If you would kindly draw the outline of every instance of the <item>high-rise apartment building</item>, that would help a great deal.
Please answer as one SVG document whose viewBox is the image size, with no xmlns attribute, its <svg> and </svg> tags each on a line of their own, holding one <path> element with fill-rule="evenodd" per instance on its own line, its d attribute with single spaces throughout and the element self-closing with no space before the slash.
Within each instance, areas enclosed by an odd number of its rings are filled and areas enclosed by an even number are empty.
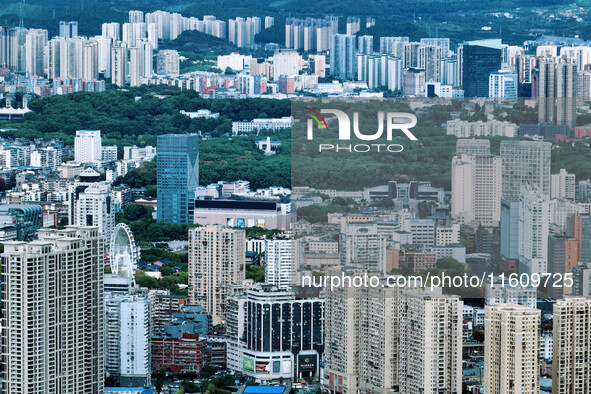
<svg viewBox="0 0 591 394">
<path fill-rule="evenodd" d="M 400 392 L 409 393 L 460 393 L 462 389 L 462 341 L 463 303 L 458 297 L 438 294 L 426 294 L 421 291 L 408 291 L 403 294 L 402 303 L 398 312 L 400 321 L 399 332 L 400 336 L 398 370 Z"/>
<path fill-rule="evenodd" d="M 462 314 L 463 302 L 456 297 L 441 295 L 441 289 L 435 288 L 433 292 L 415 288 L 361 287 L 343 286 L 327 291 L 325 309 L 325 373 L 324 388 L 338 393 L 349 394 L 359 390 L 385 394 L 393 392 L 408 393 L 461 393 L 462 337 Z"/>
<path fill-rule="evenodd" d="M 106 38 L 111 38 L 115 40 L 120 40 L 121 38 L 121 27 L 120 23 L 116 22 L 111 22 L 109 23 L 103 23 L 101 27 L 102 31 L 102 36 Z"/>
<path fill-rule="evenodd" d="M 111 83 L 119 87 L 124 87 L 127 79 L 128 66 L 127 57 L 127 47 L 124 43 L 120 43 L 113 46 L 111 50 L 111 65 L 110 69 L 111 75 Z"/>
<path fill-rule="evenodd" d="M 265 252 L 264 256 L 265 266 L 265 283 L 274 285 L 280 288 L 293 286 L 297 284 L 297 270 L 295 258 L 295 240 L 287 236 L 283 237 L 279 236 L 272 239 L 265 240 Z"/>
<path fill-rule="evenodd" d="M 486 306 L 485 325 L 484 385 L 486 393 L 495 394 L 517 393 L 530 394 L 536 394 L 540 393 L 539 380 L 539 354 L 540 342 L 539 338 L 540 310 L 524 306 L 511 304 L 500 304 L 492 306 Z"/>
<path fill-rule="evenodd" d="M 518 240 L 519 262 L 519 272 L 530 274 L 536 273 L 541 274 L 547 272 L 548 266 L 548 241 L 550 226 L 550 203 L 548 195 L 542 193 L 539 188 L 533 187 L 527 184 L 521 186 L 521 192 L 519 202 L 519 236 Z"/>
<path fill-rule="evenodd" d="M 65 38 L 74 38 L 79 36 L 78 33 L 78 22 L 76 21 L 60 21 L 59 24 L 59 36 Z"/>
<path fill-rule="evenodd" d="M 101 161 L 102 155 L 102 142 L 100 130 L 77 130 L 74 142 L 74 161 L 78 163 L 95 163 Z"/>
<path fill-rule="evenodd" d="M 351 266 L 376 273 L 386 273 L 386 235 L 378 232 L 377 225 L 373 224 L 348 224 L 342 230 L 340 236 L 340 260 L 341 266 Z"/>
<path fill-rule="evenodd" d="M 492 155 L 481 155 L 461 154 L 452 157 L 452 199 L 451 203 L 452 217 L 460 223 L 466 224 L 476 228 L 480 225 L 485 226 L 498 226 L 500 221 L 501 190 L 502 182 L 501 176 L 502 172 L 502 161 L 500 157 Z"/>
<path fill-rule="evenodd" d="M 559 394 L 586 393 L 591 391 L 591 364 L 589 360 L 591 356 L 591 338 L 590 334 L 591 320 L 591 298 L 574 297 L 556 301 L 553 307 L 553 346 L 552 369 L 552 394 Z"/>
<path fill-rule="evenodd" d="M 354 79 L 357 67 L 356 64 L 356 36 L 352 35 L 336 34 L 330 37 L 330 51 L 331 61 L 330 72 L 332 76 L 344 79 Z"/>
<path fill-rule="evenodd" d="M 71 193 L 73 210 L 73 224 L 80 226 L 94 226 L 98 228 L 100 234 L 106 237 L 110 237 L 115 225 L 115 215 L 114 200 L 112 194 L 112 189 L 110 183 L 104 182 L 98 182 L 85 185 L 84 182 L 75 182 Z"/>
<path fill-rule="evenodd" d="M 570 174 L 564 169 L 560 169 L 559 174 L 552 174 L 550 183 L 551 185 L 550 199 L 561 198 L 568 199 L 574 201 L 575 199 L 575 193 L 576 185 L 575 174 Z"/>
<path fill-rule="evenodd" d="M 151 334 L 150 323 L 150 300 L 140 295 L 105 293 L 106 330 L 105 353 L 105 368 L 111 377 L 124 387 L 142 387 L 150 384 L 151 376 L 150 343 Z"/>
<path fill-rule="evenodd" d="M 157 74 L 170 75 L 178 75 L 180 68 L 180 58 L 178 52 L 175 50 L 160 50 L 156 57 L 156 70 Z"/>
<path fill-rule="evenodd" d="M 214 324 L 218 324 L 224 317 L 227 296 L 232 295 L 231 286 L 240 286 L 245 277 L 245 230 L 236 230 L 214 225 L 208 225 L 204 227 L 194 228 L 189 231 L 188 261 L 189 269 L 189 294 L 193 304 L 199 303 L 203 306 L 204 311 L 212 315 Z"/>
<path fill-rule="evenodd" d="M 537 93 L 539 100 L 538 107 L 539 123 L 547 123 L 561 125 L 567 125 L 571 127 L 575 126 L 575 105 L 577 82 L 577 67 L 576 63 L 567 59 L 558 60 L 549 58 L 539 60 L 539 69 Z"/>
<path fill-rule="evenodd" d="M 45 74 L 44 65 L 44 50 L 48 40 L 48 31 L 44 29 L 29 29 L 26 34 L 25 48 L 26 70 L 28 76 L 42 76 Z"/>
<path fill-rule="evenodd" d="M 502 140 L 500 147 L 500 155 L 503 161 L 502 184 L 502 194 L 505 199 L 511 201 L 515 201 L 519 199 L 520 187 L 527 182 L 533 187 L 535 186 L 540 192 L 548 196 L 550 195 L 551 143 L 544 142 L 509 140 Z"/>
<path fill-rule="evenodd" d="M 3 373 L 2 392 L 6 394 L 29 393 L 84 393 L 101 394 L 104 388 L 104 308 L 103 301 L 104 239 L 95 227 L 72 227 L 61 230 L 39 230 L 38 239 L 30 242 L 4 242 L 3 265 L 3 278 L 2 359 Z"/>
<path fill-rule="evenodd" d="M 193 211 L 195 190 L 199 184 L 199 136 L 195 134 L 168 134 L 158 136 L 157 143 L 158 160 L 157 165 L 157 219 L 166 223 L 188 224 L 193 222 Z"/>
</svg>

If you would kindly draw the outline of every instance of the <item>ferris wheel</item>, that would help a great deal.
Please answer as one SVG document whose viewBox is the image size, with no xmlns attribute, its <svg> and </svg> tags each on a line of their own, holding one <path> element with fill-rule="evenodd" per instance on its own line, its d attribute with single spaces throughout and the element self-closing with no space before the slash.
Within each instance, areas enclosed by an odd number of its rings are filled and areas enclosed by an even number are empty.
<svg viewBox="0 0 591 394">
<path fill-rule="evenodd" d="M 111 272 L 113 274 L 134 278 L 137 267 L 140 257 L 140 248 L 136 244 L 131 230 L 128 225 L 121 223 L 115 226 L 110 239 L 109 253 L 109 257 Z"/>
</svg>

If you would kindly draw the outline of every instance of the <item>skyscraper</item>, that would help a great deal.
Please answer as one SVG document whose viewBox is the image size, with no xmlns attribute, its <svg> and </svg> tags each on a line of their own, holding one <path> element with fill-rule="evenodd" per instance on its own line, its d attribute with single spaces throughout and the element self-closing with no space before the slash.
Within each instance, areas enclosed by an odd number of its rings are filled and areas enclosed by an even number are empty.
<svg viewBox="0 0 591 394">
<path fill-rule="evenodd" d="M 539 188 L 533 187 L 527 184 L 521 186 L 521 191 L 519 203 L 519 236 L 518 240 L 519 260 L 519 272 L 530 274 L 536 273 L 541 274 L 547 272 L 548 254 L 548 240 L 550 224 L 550 202 L 548 196 L 542 193 Z"/>
<path fill-rule="evenodd" d="M 106 330 L 105 367 L 107 371 L 121 386 L 128 387 L 149 385 L 151 377 L 150 342 L 151 335 L 150 300 L 138 295 L 131 295 L 106 293 L 105 297 L 106 311 Z"/>
<path fill-rule="evenodd" d="M 577 64 L 571 61 L 567 60 L 542 59 L 539 64 L 538 89 L 537 89 L 539 100 L 538 106 L 539 114 L 539 123 L 546 123 L 562 125 L 567 125 L 571 127 L 575 126 L 575 103 L 577 83 Z"/>
<path fill-rule="evenodd" d="M 449 296 L 439 293 L 431 294 L 418 290 L 416 291 L 407 291 L 403 294 L 402 301 L 398 314 L 400 321 L 399 333 L 400 337 L 398 371 L 400 392 L 409 393 L 458 393 L 462 392 L 462 342 L 463 302 L 456 296 Z"/>
<path fill-rule="evenodd" d="M 3 375 L 2 392 L 6 394 L 29 393 L 102 393 L 104 386 L 104 311 L 103 298 L 104 242 L 96 227 L 73 227 L 62 230 L 40 230 L 38 239 L 31 242 L 6 242 L 4 246 L 2 279 L 3 283 L 2 353 Z"/>
<path fill-rule="evenodd" d="M 297 284 L 297 271 L 295 265 L 295 240 L 287 237 L 280 237 L 265 240 L 265 253 L 264 257 L 265 263 L 265 283 L 272 284 L 278 287 L 289 287 Z"/>
<path fill-rule="evenodd" d="M 503 166 L 502 177 L 503 181 L 502 188 L 502 194 L 505 199 L 511 201 L 516 201 L 519 197 L 521 185 L 527 182 L 532 186 L 536 186 L 539 191 L 549 197 L 550 193 L 551 143 L 530 141 L 502 140 L 500 147 L 500 155 L 502 159 Z"/>
<path fill-rule="evenodd" d="M 418 288 L 366 287 L 341 286 L 327 291 L 325 309 L 325 376 L 324 387 L 333 392 L 347 394 L 354 393 L 358 390 L 379 393 L 389 393 L 394 387 L 401 393 L 461 393 L 462 346 L 461 333 L 463 302 L 456 297 L 441 295 L 441 288 L 435 288 L 432 292 Z"/>
<path fill-rule="evenodd" d="M 169 75 L 179 75 L 180 60 L 178 52 L 175 50 L 160 50 L 156 57 L 156 69 L 158 74 Z"/>
<path fill-rule="evenodd" d="M 193 222 L 192 214 L 193 210 L 195 190 L 199 183 L 199 138 L 197 134 L 168 134 L 158 136 L 157 144 L 157 199 L 157 219 L 166 223 L 188 224 Z"/>
<path fill-rule="evenodd" d="M 78 163 L 94 163 L 101 160 L 102 150 L 102 142 L 100 130 L 77 130 L 74 142 L 74 160 Z"/>
<path fill-rule="evenodd" d="M 64 21 L 60 21 L 59 24 L 59 36 L 63 38 L 73 38 L 78 37 L 78 22 L 76 21 L 69 21 L 71 22 Z"/>
<path fill-rule="evenodd" d="M 356 64 L 356 38 L 354 35 L 334 34 L 330 40 L 330 54 L 331 58 L 330 73 L 333 76 L 344 79 L 354 79 L 357 67 Z"/>
<path fill-rule="evenodd" d="M 588 393 L 591 389 L 591 351 L 591 340 L 589 327 L 591 326 L 591 299 L 575 297 L 557 301 L 553 307 L 553 346 L 552 369 L 552 394 Z"/>
<path fill-rule="evenodd" d="M 232 294 L 231 287 L 241 285 L 245 277 L 245 230 L 236 230 L 214 225 L 208 225 L 204 227 L 189 229 L 188 263 L 189 279 L 189 294 L 193 304 L 200 303 L 203 307 L 205 312 L 211 313 L 214 324 L 219 324 L 224 317 L 226 298 Z"/>
<path fill-rule="evenodd" d="M 126 82 L 128 66 L 127 65 L 127 46 L 123 43 L 121 43 L 113 46 L 111 50 L 111 65 L 110 69 L 111 73 L 111 83 L 119 87 L 124 87 Z"/>
<path fill-rule="evenodd" d="M 501 244 L 501 268 L 506 271 L 511 272 L 517 272 L 519 256 L 519 240 L 520 236 L 519 229 L 519 201 L 509 201 L 505 199 L 501 199 L 501 218 L 500 222 Z"/>
<path fill-rule="evenodd" d="M 451 204 L 452 216 L 462 223 L 470 225 L 476 228 L 480 225 L 485 226 L 498 226 L 500 219 L 501 183 L 502 161 L 500 157 L 492 155 L 481 155 L 462 154 L 452 157 L 452 199 Z"/>
<path fill-rule="evenodd" d="M 74 212 L 74 220 L 72 224 L 80 226 L 94 226 L 99 229 L 99 233 L 107 238 L 111 236 L 111 233 L 115 226 L 115 217 L 114 200 L 112 196 L 112 189 L 110 183 L 104 182 L 98 182 L 87 185 L 83 185 L 77 182 L 74 185 L 74 192 L 72 193 Z"/>
<path fill-rule="evenodd" d="M 340 260 L 341 266 L 352 266 L 375 273 L 386 273 L 386 236 L 377 230 L 377 225 L 373 224 L 347 224 L 340 234 Z"/>
<path fill-rule="evenodd" d="M 551 174 L 551 189 L 550 196 L 552 199 L 557 198 L 565 198 L 574 201 L 575 199 L 575 189 L 576 185 L 575 174 L 570 174 L 564 169 L 560 169 L 559 174 Z"/>
<path fill-rule="evenodd" d="M 499 70 L 499 71 L 491 73 L 489 79 L 489 93 L 488 97 L 495 98 L 514 98 L 518 97 L 518 81 L 517 74 L 510 70 Z"/>
<path fill-rule="evenodd" d="M 25 50 L 26 54 L 26 71 L 29 76 L 44 76 L 44 49 L 48 39 L 48 31 L 44 29 L 29 29 L 26 34 Z"/>
<path fill-rule="evenodd" d="M 492 306 L 486 306 L 485 327 L 484 386 L 487 394 L 500 394 L 511 393 L 536 394 L 540 393 L 539 380 L 539 367 L 538 363 L 540 342 L 539 338 L 540 310 L 524 306 L 511 304 L 500 304 Z"/>
<path fill-rule="evenodd" d="M 466 42 L 461 46 L 461 60 L 460 69 L 462 85 L 464 92 L 464 97 L 489 97 L 489 75 L 501 68 L 502 53 L 501 48 L 501 39 L 491 39 L 485 40 Z"/>
</svg>

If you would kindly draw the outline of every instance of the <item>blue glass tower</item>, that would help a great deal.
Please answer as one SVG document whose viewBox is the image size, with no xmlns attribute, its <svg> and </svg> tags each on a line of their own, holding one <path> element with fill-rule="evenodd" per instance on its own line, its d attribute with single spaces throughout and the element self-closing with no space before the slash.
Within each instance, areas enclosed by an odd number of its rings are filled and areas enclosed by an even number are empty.
<svg viewBox="0 0 591 394">
<path fill-rule="evenodd" d="M 461 68 L 462 84 L 464 92 L 464 97 L 488 97 L 489 93 L 489 74 L 496 72 L 501 68 L 502 54 L 502 47 L 500 39 L 490 39 L 484 40 L 465 42 L 461 48 Z"/>
<path fill-rule="evenodd" d="M 157 218 L 159 222 L 183 224 L 193 223 L 193 210 L 195 190 L 199 183 L 198 173 L 199 161 L 199 154 L 198 150 L 199 138 L 197 134 L 168 134 L 158 136 L 157 143 Z"/>
</svg>

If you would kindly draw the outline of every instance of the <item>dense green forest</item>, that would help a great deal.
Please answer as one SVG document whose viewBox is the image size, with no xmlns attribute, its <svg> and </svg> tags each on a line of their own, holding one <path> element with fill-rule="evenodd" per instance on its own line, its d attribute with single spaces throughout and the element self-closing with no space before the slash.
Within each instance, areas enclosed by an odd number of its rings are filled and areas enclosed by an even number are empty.
<svg viewBox="0 0 591 394">
<path fill-rule="evenodd" d="M 196 91 L 184 91 L 158 86 L 156 92 L 145 87 L 125 91 L 110 90 L 100 93 L 78 93 L 33 100 L 28 107 L 34 111 L 28 114 L 23 122 L 6 125 L 17 130 L 4 132 L 8 136 L 17 136 L 31 138 L 59 138 L 72 145 L 76 130 L 89 129 L 101 129 L 104 145 L 118 145 L 121 154 L 123 145 L 155 145 L 157 135 L 169 133 L 192 133 L 197 132 L 214 137 L 230 133 L 232 121 L 251 120 L 258 117 L 281 117 L 290 115 L 290 102 L 286 100 L 255 99 L 247 100 L 208 100 L 201 98 Z M 199 109 L 207 109 L 221 114 L 218 119 L 193 119 L 181 114 L 179 110 L 194 111 Z M 166 95 L 163 99 L 160 95 Z"/>
</svg>

